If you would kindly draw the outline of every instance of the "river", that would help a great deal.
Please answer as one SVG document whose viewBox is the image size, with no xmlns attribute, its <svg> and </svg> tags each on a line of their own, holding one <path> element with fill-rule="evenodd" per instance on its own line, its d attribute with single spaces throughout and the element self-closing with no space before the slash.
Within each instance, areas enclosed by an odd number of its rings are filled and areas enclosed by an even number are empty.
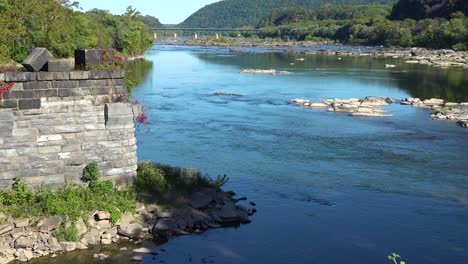
<svg viewBox="0 0 468 264">
<path fill-rule="evenodd" d="M 139 160 L 151 160 L 172 165 L 198 168 L 213 176 L 226 173 L 230 178 L 224 189 L 233 190 L 257 204 L 258 213 L 252 217 L 252 223 L 241 227 L 212 230 L 200 235 L 177 237 L 162 245 L 151 245 L 161 253 L 157 256 L 144 256 L 144 263 L 389 263 L 387 255 L 396 251 L 409 263 L 466 263 L 468 255 L 468 131 L 452 123 L 431 120 L 429 110 L 396 105 L 387 108 L 394 118 L 360 118 L 290 105 L 289 101 L 294 98 L 313 99 L 363 97 L 370 95 L 403 98 L 411 96 L 444 98 L 453 101 L 468 101 L 468 69 L 437 69 L 420 65 L 412 65 L 393 59 L 359 58 L 276 53 L 256 48 L 233 53 L 226 49 L 159 45 L 147 52 L 146 59 L 153 62 L 150 72 L 133 93 L 149 109 L 150 133 L 141 128 L 138 135 Z M 252 75 L 238 73 L 243 68 L 273 68 L 291 71 L 286 75 Z M 48 263 L 89 263 L 93 259 L 73 252 Z M 210 96 L 219 90 L 245 95 L 240 97 Z M 128 258 L 114 257 L 108 263 L 125 263 Z M 385 69 L 385 63 L 397 64 L 396 69 Z M 80 261 L 75 259 L 76 254 L 81 255 Z"/>
</svg>

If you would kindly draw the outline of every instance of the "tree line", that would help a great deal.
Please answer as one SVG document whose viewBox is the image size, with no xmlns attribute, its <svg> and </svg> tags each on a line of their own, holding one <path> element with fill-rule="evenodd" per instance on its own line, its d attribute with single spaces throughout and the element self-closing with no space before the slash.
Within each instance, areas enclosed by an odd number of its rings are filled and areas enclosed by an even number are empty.
<svg viewBox="0 0 468 264">
<path fill-rule="evenodd" d="M 401 46 L 405 47 L 414 46 L 433 48 L 452 48 L 456 50 L 468 50 L 468 18 L 465 16 L 468 12 L 462 9 L 456 9 L 457 5 L 451 5 L 447 7 L 453 12 L 449 14 L 440 9 L 435 10 L 446 15 L 443 17 L 436 17 L 416 19 L 412 18 L 411 10 L 404 9 L 407 14 L 403 15 L 398 13 L 402 6 L 398 4 L 393 7 L 388 5 L 371 6 L 359 5 L 325 5 L 318 9 L 290 8 L 275 10 L 261 20 L 257 27 L 262 29 L 261 38 L 280 38 L 286 40 L 295 40 L 299 41 L 308 40 L 320 41 L 331 40 L 346 44 Z"/>
<path fill-rule="evenodd" d="M 68 0 L 0 0 L 0 62 L 13 60 L 19 62 L 25 59 L 31 50 L 35 47 L 45 47 L 56 57 L 72 57 L 75 49 L 112 48 L 124 55 L 133 55 L 140 54 L 151 47 L 153 38 L 150 26 L 161 25 L 155 17 L 143 16 L 130 6 L 123 15 L 113 15 L 109 11 L 95 9 L 85 12 L 80 11 L 79 3 Z"/>
<path fill-rule="evenodd" d="M 336 5 L 341 4 L 348 4 L 353 5 L 357 4 L 362 5 L 387 4 L 393 4 L 398 0 L 224 0 L 206 6 L 193 14 L 178 26 L 185 27 L 210 28 L 210 27 L 221 28 L 229 28 L 252 27 L 258 24 L 261 19 L 266 16 L 274 9 L 289 7 L 299 7 L 311 9 L 319 7 L 327 3 Z"/>
</svg>

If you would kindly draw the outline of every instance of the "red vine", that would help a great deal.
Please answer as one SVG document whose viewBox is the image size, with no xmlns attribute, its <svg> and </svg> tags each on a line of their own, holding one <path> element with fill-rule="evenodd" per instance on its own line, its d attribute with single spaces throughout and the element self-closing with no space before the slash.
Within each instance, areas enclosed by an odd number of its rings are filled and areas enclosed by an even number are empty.
<svg viewBox="0 0 468 264">
<path fill-rule="evenodd" d="M 3 95 L 10 91 L 13 87 L 15 83 L 10 83 L 6 84 L 6 86 L 0 85 L 0 97 L 3 97 Z"/>
</svg>

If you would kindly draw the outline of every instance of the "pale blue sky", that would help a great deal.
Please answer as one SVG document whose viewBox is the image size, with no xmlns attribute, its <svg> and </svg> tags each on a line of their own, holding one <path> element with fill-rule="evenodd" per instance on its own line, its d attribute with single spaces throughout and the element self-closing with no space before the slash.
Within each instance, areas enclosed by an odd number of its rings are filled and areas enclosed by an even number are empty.
<svg viewBox="0 0 468 264">
<path fill-rule="evenodd" d="M 85 12 L 86 11 L 95 8 L 108 10 L 112 13 L 117 14 L 123 14 L 126 8 L 131 5 L 139 10 L 142 14 L 156 16 L 163 24 L 176 24 L 181 22 L 190 15 L 207 4 L 217 2 L 220 0 L 77 0 Z"/>
</svg>

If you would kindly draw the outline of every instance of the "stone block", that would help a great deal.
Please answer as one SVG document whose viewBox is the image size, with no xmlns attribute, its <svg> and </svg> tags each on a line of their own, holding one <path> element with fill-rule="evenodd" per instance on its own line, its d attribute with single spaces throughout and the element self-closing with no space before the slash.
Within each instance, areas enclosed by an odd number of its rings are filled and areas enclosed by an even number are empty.
<svg viewBox="0 0 468 264">
<path fill-rule="evenodd" d="M 54 76 L 53 73 L 49 72 L 38 72 L 37 75 L 37 80 L 40 81 L 50 81 L 54 80 Z"/>
<path fill-rule="evenodd" d="M 70 80 L 86 80 L 90 78 L 90 72 L 88 71 L 71 71 L 70 74 Z"/>
<path fill-rule="evenodd" d="M 43 89 L 39 90 L 33 90 L 34 98 L 53 97 L 57 97 L 58 95 L 58 90 L 56 89 Z"/>
<path fill-rule="evenodd" d="M 23 83 L 17 82 L 16 82 L 13 87 L 12 90 L 13 91 L 21 91 L 25 89 L 23 88 Z"/>
<path fill-rule="evenodd" d="M 12 91 L 10 94 L 10 98 L 8 99 L 30 99 L 34 97 L 34 95 L 33 91 L 29 90 L 31 91 Z"/>
<path fill-rule="evenodd" d="M 52 84 L 52 88 L 73 88 L 80 87 L 79 85 L 79 81 L 61 80 L 63 81 L 53 81 Z"/>
<path fill-rule="evenodd" d="M 53 146 L 49 147 L 39 147 L 38 150 L 39 154 L 44 154 L 57 153 L 61 152 L 61 146 Z"/>
<path fill-rule="evenodd" d="M 5 74 L 5 81 L 8 82 L 24 82 L 35 81 L 37 78 L 37 73 L 35 72 L 8 72 L 6 73 Z"/>
<path fill-rule="evenodd" d="M 0 108 L 10 108 L 17 109 L 18 107 L 18 100 L 16 99 L 4 99 L 0 100 Z"/>
<path fill-rule="evenodd" d="M 28 137 L 37 137 L 38 133 L 38 129 L 36 128 L 27 128 L 23 129 L 13 129 L 12 135 L 15 137 L 27 138 Z"/>
<path fill-rule="evenodd" d="M 48 81 L 41 81 L 37 82 L 37 89 L 52 89 L 52 82 Z"/>
<path fill-rule="evenodd" d="M 32 90 L 37 89 L 38 85 L 37 81 L 30 81 L 32 82 L 27 82 L 23 83 L 23 90 Z"/>
<path fill-rule="evenodd" d="M 98 80 L 99 79 L 110 79 L 112 77 L 112 73 L 107 71 L 91 71 L 90 74 L 90 79 Z"/>
<path fill-rule="evenodd" d="M 59 89 L 58 94 L 59 97 L 69 97 L 82 96 L 91 95 L 92 93 L 92 89 L 90 88 L 73 88 L 69 89 Z"/>
<path fill-rule="evenodd" d="M 49 60 L 47 64 L 41 69 L 41 71 L 50 72 L 69 72 L 73 70 L 74 66 L 72 62 L 67 60 Z"/>
<path fill-rule="evenodd" d="M 52 56 L 48 50 L 44 48 L 35 48 L 30 54 L 22 63 L 22 64 L 27 70 L 32 72 L 36 72 L 40 71 L 49 60 Z"/>
<path fill-rule="evenodd" d="M 93 67 L 103 63 L 103 54 L 104 50 L 94 49 L 96 50 L 75 50 L 75 68 L 78 70 L 86 70 Z M 111 51 L 109 55 L 109 56 L 113 56 L 113 51 Z"/>
<path fill-rule="evenodd" d="M 20 110 L 29 109 L 40 109 L 41 107 L 41 100 L 39 99 L 21 99 L 19 100 L 18 101 L 18 106 Z"/>
<path fill-rule="evenodd" d="M 70 76 L 70 72 L 53 72 L 54 80 L 58 81 L 63 80 L 69 80 Z"/>
<path fill-rule="evenodd" d="M 9 109 L 5 110 L 1 110 L 0 108 L 0 137 L 8 137 L 12 135 L 12 131 L 14 126 L 14 119 L 13 112 Z"/>
<path fill-rule="evenodd" d="M 0 73 L 0 82 L 5 82 L 5 74 L 4 73 Z"/>
</svg>

